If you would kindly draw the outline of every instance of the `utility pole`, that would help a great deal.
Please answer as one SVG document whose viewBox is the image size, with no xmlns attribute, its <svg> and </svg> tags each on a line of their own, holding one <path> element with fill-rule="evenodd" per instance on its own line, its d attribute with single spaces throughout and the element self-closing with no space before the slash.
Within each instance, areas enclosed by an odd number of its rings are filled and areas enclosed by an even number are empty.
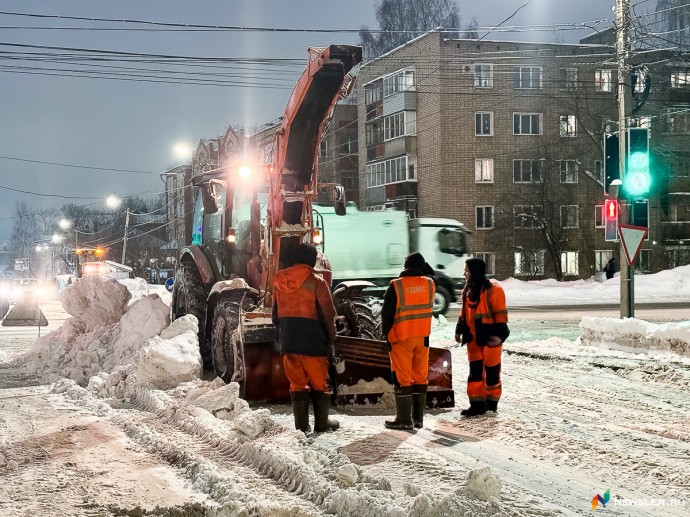
<svg viewBox="0 0 690 517">
<path fill-rule="evenodd" d="M 121 262 L 124 266 L 125 262 L 126 254 L 127 240 L 127 236 L 129 221 L 129 210 L 130 209 L 126 208 L 126 217 L 124 235 L 123 243 L 122 258 Z"/>
<path fill-rule="evenodd" d="M 616 49 L 618 70 L 617 77 L 619 137 L 619 174 L 622 182 L 627 170 L 627 135 L 628 121 L 631 114 L 631 87 L 628 66 L 631 51 L 630 28 L 630 0 L 616 0 L 615 13 L 616 11 L 617 42 Z M 634 269 L 628 265 L 627 258 L 622 244 L 619 240 L 620 288 L 620 317 L 634 317 Z M 619 208 L 618 212 L 619 222 L 625 224 L 629 223 L 628 208 L 624 195 L 619 201 Z M 620 196 L 622 189 L 618 189 Z"/>
</svg>

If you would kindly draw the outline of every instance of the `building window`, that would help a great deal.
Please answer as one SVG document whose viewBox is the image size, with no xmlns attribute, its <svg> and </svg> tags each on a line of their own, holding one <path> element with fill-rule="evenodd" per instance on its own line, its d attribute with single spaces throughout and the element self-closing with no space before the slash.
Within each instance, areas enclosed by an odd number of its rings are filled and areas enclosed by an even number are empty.
<svg viewBox="0 0 690 517">
<path fill-rule="evenodd" d="M 544 250 L 534 252 L 515 252 L 515 269 L 514 274 L 517 276 L 544 276 Z"/>
<path fill-rule="evenodd" d="M 575 115 L 560 115 L 560 137 L 575 137 L 577 124 Z"/>
<path fill-rule="evenodd" d="M 679 67 L 671 72 L 671 88 L 687 88 L 690 84 L 690 68 L 686 67 Z"/>
<path fill-rule="evenodd" d="M 528 113 L 514 113 L 514 128 L 513 135 L 541 135 L 541 122 L 542 114 Z"/>
<path fill-rule="evenodd" d="M 406 135 L 414 134 L 416 127 L 415 113 L 403 111 L 383 118 L 384 136 L 384 140 L 389 140 Z"/>
<path fill-rule="evenodd" d="M 578 163 L 574 160 L 559 160 L 560 168 L 561 183 L 578 183 Z"/>
<path fill-rule="evenodd" d="M 594 163 L 594 175 L 597 180 L 602 183 L 604 182 L 604 175 L 603 164 L 602 160 L 595 160 Z"/>
<path fill-rule="evenodd" d="M 366 124 L 366 142 L 367 146 L 375 145 L 383 142 L 384 136 L 383 125 L 379 118 L 379 120 Z"/>
<path fill-rule="evenodd" d="M 513 172 L 514 176 L 513 179 L 514 183 L 539 183 L 541 180 L 541 162 L 538 160 L 519 160 L 513 160 Z"/>
<path fill-rule="evenodd" d="M 669 267 L 674 268 L 690 264 L 690 249 L 684 248 L 668 250 L 669 256 Z"/>
<path fill-rule="evenodd" d="M 604 205 L 595 205 L 595 214 L 594 221 L 595 221 L 594 228 L 604 228 L 605 224 Z"/>
<path fill-rule="evenodd" d="M 560 88 L 563 90 L 575 90 L 577 87 L 577 68 L 561 68 L 559 71 L 559 76 Z"/>
<path fill-rule="evenodd" d="M 482 136 L 493 136 L 493 112 L 477 112 L 475 116 L 475 135 Z"/>
<path fill-rule="evenodd" d="M 669 175 L 673 177 L 690 177 L 690 152 L 674 151 L 670 158 L 669 165 Z"/>
<path fill-rule="evenodd" d="M 379 81 L 365 85 L 365 100 L 366 104 L 371 104 L 382 100 L 383 96 L 383 90 L 382 83 L 379 79 Z"/>
<path fill-rule="evenodd" d="M 319 156 L 322 157 L 326 157 L 327 155 L 328 148 L 327 144 L 327 140 L 321 140 L 319 150 Z"/>
<path fill-rule="evenodd" d="M 604 267 L 613 256 L 613 251 L 609 250 L 595 250 L 595 272 L 602 272 Z"/>
<path fill-rule="evenodd" d="M 342 135 L 339 141 L 339 155 L 353 155 L 358 153 L 358 148 L 357 139 L 356 135 Z"/>
<path fill-rule="evenodd" d="M 495 274 L 495 252 L 477 252 L 472 254 L 473 257 L 481 259 L 485 262 L 486 266 L 486 274 L 491 276 Z"/>
<path fill-rule="evenodd" d="M 411 89 L 414 85 L 414 70 L 404 70 L 383 78 L 383 98 L 397 93 Z"/>
<path fill-rule="evenodd" d="M 570 252 L 561 252 L 561 265 L 562 271 L 565 276 L 579 276 L 578 257 L 578 252 L 568 251 Z"/>
<path fill-rule="evenodd" d="M 493 228 L 494 223 L 493 219 L 494 219 L 493 215 L 494 207 L 492 206 L 476 206 L 476 229 L 489 229 Z"/>
<path fill-rule="evenodd" d="M 538 205 L 514 205 L 514 228 L 519 229 L 538 229 L 543 227 L 542 207 Z"/>
<path fill-rule="evenodd" d="M 562 228 L 579 228 L 579 205 L 561 205 L 560 210 L 561 224 Z"/>
<path fill-rule="evenodd" d="M 475 159 L 475 183 L 493 183 L 494 179 L 494 159 Z"/>
<path fill-rule="evenodd" d="M 648 250 L 642 249 L 639 253 L 634 265 L 636 273 L 651 273 L 652 269 L 651 264 L 651 250 L 647 249 Z"/>
<path fill-rule="evenodd" d="M 613 92 L 613 71 L 610 69 L 600 69 L 595 71 L 595 91 L 606 92 Z"/>
<path fill-rule="evenodd" d="M 407 156 L 395 158 L 367 165 L 367 186 L 371 187 L 406 181 L 408 169 Z"/>
<path fill-rule="evenodd" d="M 513 88 L 518 89 L 537 89 L 542 87 L 542 71 L 541 67 L 525 67 L 519 66 L 513 68 Z"/>
<path fill-rule="evenodd" d="M 474 86 L 478 88 L 493 88 L 493 64 L 488 64 L 478 63 L 474 65 Z"/>
<path fill-rule="evenodd" d="M 676 106 L 662 109 L 660 115 L 661 131 L 664 133 L 685 134 L 690 133 L 690 105 L 678 105 Z"/>
</svg>

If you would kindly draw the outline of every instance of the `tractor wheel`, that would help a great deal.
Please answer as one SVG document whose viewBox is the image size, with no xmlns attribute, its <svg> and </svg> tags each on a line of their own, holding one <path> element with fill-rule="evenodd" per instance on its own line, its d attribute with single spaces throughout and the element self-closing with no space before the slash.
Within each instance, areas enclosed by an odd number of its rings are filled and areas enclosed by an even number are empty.
<svg viewBox="0 0 690 517">
<path fill-rule="evenodd" d="M 239 325 L 240 310 L 244 293 L 238 293 L 240 296 L 232 296 L 221 299 L 217 304 L 214 311 L 211 343 L 214 372 L 227 383 L 232 381 L 240 383 L 240 396 L 243 396 L 244 380 L 244 355 L 241 342 L 236 337 L 235 332 Z"/>
<path fill-rule="evenodd" d="M 450 294 L 447 289 L 441 286 L 437 286 L 432 306 L 433 314 L 434 316 L 443 315 L 447 312 L 449 307 L 451 298 Z"/>
<path fill-rule="evenodd" d="M 208 287 L 202 281 L 200 275 L 194 264 L 189 262 L 183 262 L 176 273 L 173 296 L 175 310 L 172 316 L 173 320 L 188 314 L 194 315 L 198 321 L 198 334 L 200 351 L 203 361 L 204 369 L 212 369 L 211 351 L 210 344 L 206 338 L 205 331 L 207 302 L 209 291 Z"/>
<path fill-rule="evenodd" d="M 382 299 L 372 296 L 360 294 L 343 300 L 337 308 L 337 314 L 345 317 L 350 331 L 350 335 L 354 337 L 359 337 L 377 340 L 383 340 L 384 338 L 381 328 L 381 315 Z"/>
</svg>

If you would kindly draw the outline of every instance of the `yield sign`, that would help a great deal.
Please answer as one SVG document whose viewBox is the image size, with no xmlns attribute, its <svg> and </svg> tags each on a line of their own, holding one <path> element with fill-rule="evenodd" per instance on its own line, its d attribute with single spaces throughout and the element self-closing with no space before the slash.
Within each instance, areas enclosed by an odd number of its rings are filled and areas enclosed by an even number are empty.
<svg viewBox="0 0 690 517">
<path fill-rule="evenodd" d="M 625 252 L 627 260 L 629 266 L 632 266 L 638 255 L 643 241 L 646 236 L 648 231 L 647 227 L 636 226 L 624 224 L 619 224 L 618 229 Z"/>
</svg>

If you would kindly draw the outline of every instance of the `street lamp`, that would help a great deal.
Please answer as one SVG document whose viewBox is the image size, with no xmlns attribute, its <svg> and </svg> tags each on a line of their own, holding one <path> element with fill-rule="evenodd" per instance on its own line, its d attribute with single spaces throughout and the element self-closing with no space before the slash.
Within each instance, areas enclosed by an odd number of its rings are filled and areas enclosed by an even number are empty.
<svg viewBox="0 0 690 517">
<path fill-rule="evenodd" d="M 114 209 L 118 208 L 122 201 L 120 198 L 112 194 L 106 198 L 106 206 L 109 208 Z"/>
</svg>

